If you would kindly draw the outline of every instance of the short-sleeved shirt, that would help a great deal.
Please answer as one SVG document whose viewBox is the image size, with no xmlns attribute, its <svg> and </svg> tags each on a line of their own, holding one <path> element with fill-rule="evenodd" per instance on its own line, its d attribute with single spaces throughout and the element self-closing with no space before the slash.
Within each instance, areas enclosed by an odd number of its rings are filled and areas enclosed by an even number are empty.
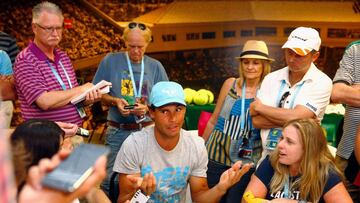
<svg viewBox="0 0 360 203">
<path fill-rule="evenodd" d="M 135 97 L 134 92 L 132 86 L 132 82 L 129 70 L 125 52 L 118 52 L 116 53 L 111 53 L 107 54 L 103 60 L 102 60 L 94 77 L 93 81 L 94 85 L 102 80 L 110 81 L 112 84 L 109 95 L 114 96 L 120 98 L 125 98 L 126 96 L 134 98 Z M 141 93 L 142 98 L 147 102 L 153 85 L 160 81 L 168 81 L 168 78 L 164 68 L 160 62 L 152 58 L 145 55 L 144 58 L 144 75 Z M 115 106 L 111 106 L 109 110 L 108 116 L 108 120 L 114 121 L 120 123 L 134 123 L 135 121 L 134 116 L 123 117 Z M 141 71 L 141 67 L 140 63 L 131 63 L 132 71 L 133 71 L 136 88 L 137 92 L 139 88 L 140 75 Z"/>
<path fill-rule="evenodd" d="M 0 75 L 12 75 L 13 71 L 12 68 L 12 64 L 10 59 L 8 55 L 5 51 L 0 50 Z"/>
<path fill-rule="evenodd" d="M 349 45 L 346 49 L 342 59 L 339 64 L 340 65 L 333 80 L 333 83 L 344 83 L 350 85 L 360 84 L 360 41 L 355 41 Z M 346 159 L 349 158 L 354 148 L 355 137 L 356 137 L 358 126 L 360 123 L 360 108 L 347 105 L 344 119 L 343 134 L 339 144 L 337 148 L 337 155 Z"/>
<path fill-rule="evenodd" d="M 78 86 L 74 69 L 68 56 L 57 48 L 54 52 L 55 56 L 55 61 L 50 60 L 34 43 L 30 43 L 29 46 L 19 53 L 14 66 L 14 75 L 16 83 L 16 89 L 20 102 L 21 112 L 24 119 L 27 120 L 33 118 L 42 118 L 54 121 L 59 121 L 77 124 L 80 125 L 82 120 L 74 105 L 70 103 L 55 109 L 43 110 L 38 107 L 35 101 L 39 98 L 39 96 L 46 92 L 55 91 L 62 91 L 63 89 L 55 75 L 52 71 L 50 66 L 54 67 L 67 89 Z M 68 75 L 70 80 L 70 85 L 66 76 L 65 71 Z M 61 67 L 61 63 L 65 70 Z"/>
<path fill-rule="evenodd" d="M 287 67 L 280 69 L 269 74 L 264 78 L 257 96 L 263 104 L 274 107 L 278 107 L 278 101 L 279 95 L 282 95 L 289 90 L 290 94 L 286 99 L 283 108 L 290 109 L 294 108 L 298 105 L 302 105 L 314 113 L 319 120 L 322 120 L 326 107 L 329 103 L 332 89 L 332 81 L 327 75 L 322 72 L 312 63 L 311 67 L 300 81 L 291 87 L 289 80 L 289 68 Z M 266 146 L 266 139 L 271 129 L 261 129 L 262 146 Z M 262 160 L 269 153 L 265 148 L 262 155 Z M 283 82 L 285 85 L 281 88 Z"/>
<path fill-rule="evenodd" d="M 281 198 L 285 198 L 284 189 L 283 187 L 280 191 L 273 192 L 275 193 L 270 193 L 270 189 L 271 179 L 273 178 L 274 174 L 274 170 L 270 163 L 269 156 L 267 156 L 262 162 L 255 172 L 255 176 L 259 178 L 262 183 L 266 186 L 267 190 L 266 199 L 269 200 Z M 328 177 L 322 193 L 322 196 L 339 183 L 341 182 L 341 178 L 340 177 L 337 173 L 330 169 Z M 296 200 L 300 200 L 300 192 L 298 188 L 295 188 L 295 189 L 291 191 L 290 198 Z M 297 176 L 295 177 L 290 177 L 290 181 L 291 179 L 293 183 L 294 182 L 299 178 L 301 178 L 301 176 Z M 324 202 L 323 198 L 320 198 L 320 199 L 319 203 Z"/>
<path fill-rule="evenodd" d="M 19 52 L 19 47 L 17 46 L 16 39 L 7 34 L 8 33 L 2 32 L 0 30 L 0 50 L 4 50 L 8 55 L 10 59 L 12 64 L 16 61 L 15 60 L 16 57 Z"/>
<path fill-rule="evenodd" d="M 117 155 L 113 170 L 123 174 L 130 174 L 141 173 L 141 177 L 148 173 L 153 172 L 156 179 L 156 190 L 151 196 L 149 202 L 185 202 L 187 184 L 191 176 L 206 178 L 207 165 L 208 161 L 207 154 L 203 139 L 195 135 L 191 135 L 186 130 L 181 130 L 180 134 L 180 138 L 175 148 L 170 151 L 164 150 L 156 141 L 154 133 L 154 126 L 145 128 L 140 131 L 133 133 L 126 139 Z"/>
</svg>

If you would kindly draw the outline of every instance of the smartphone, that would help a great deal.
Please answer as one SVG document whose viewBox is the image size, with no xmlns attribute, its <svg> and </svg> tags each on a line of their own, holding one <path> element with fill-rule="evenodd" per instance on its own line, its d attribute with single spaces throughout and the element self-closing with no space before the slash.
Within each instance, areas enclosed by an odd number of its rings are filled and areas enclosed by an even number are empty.
<svg viewBox="0 0 360 203">
<path fill-rule="evenodd" d="M 150 196 L 145 195 L 139 188 L 130 201 L 130 203 L 146 203 L 150 197 Z"/>
<path fill-rule="evenodd" d="M 124 109 L 133 109 L 138 105 L 134 104 L 136 105 L 130 105 L 124 106 Z"/>
<path fill-rule="evenodd" d="M 76 132 L 76 136 L 77 135 L 84 137 L 89 137 L 89 133 L 90 135 L 89 131 L 83 128 L 81 128 L 79 127 Z"/>
<path fill-rule="evenodd" d="M 101 145 L 89 144 L 82 144 L 75 148 L 74 150 L 66 159 L 61 162 L 59 166 L 45 176 L 45 177 L 42 181 L 43 185 L 48 187 L 66 192 L 72 192 L 78 188 L 90 175 L 93 171 L 93 166 L 98 158 L 103 155 L 107 155 L 110 150 L 106 147 Z"/>
</svg>

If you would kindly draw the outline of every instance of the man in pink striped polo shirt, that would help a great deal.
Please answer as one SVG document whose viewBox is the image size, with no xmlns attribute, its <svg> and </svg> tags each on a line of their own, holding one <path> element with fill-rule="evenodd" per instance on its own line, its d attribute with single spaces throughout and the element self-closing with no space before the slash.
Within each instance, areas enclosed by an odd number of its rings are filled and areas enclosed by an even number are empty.
<svg viewBox="0 0 360 203">
<path fill-rule="evenodd" d="M 26 120 L 33 118 L 45 118 L 53 121 L 70 123 L 78 125 L 82 124 L 81 108 L 70 103 L 71 100 L 94 85 L 89 83 L 79 86 L 76 80 L 76 76 L 73 67 L 69 58 L 64 52 L 56 48 L 62 38 L 63 22 L 64 18 L 60 9 L 57 5 L 47 2 L 43 2 L 33 7 L 32 25 L 32 29 L 35 35 L 34 41 L 30 43 L 28 47 L 21 51 L 16 60 L 14 68 L 14 73 L 16 84 L 17 93 L 20 101 L 22 117 Z M 87 95 L 83 105 L 87 105 L 99 100 L 101 95 L 99 90 L 94 90 Z"/>
</svg>

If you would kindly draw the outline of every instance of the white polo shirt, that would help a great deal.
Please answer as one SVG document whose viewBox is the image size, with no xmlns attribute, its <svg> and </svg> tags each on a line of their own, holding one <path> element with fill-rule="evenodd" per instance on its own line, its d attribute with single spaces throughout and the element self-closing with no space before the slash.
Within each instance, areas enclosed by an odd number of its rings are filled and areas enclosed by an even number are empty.
<svg viewBox="0 0 360 203">
<path fill-rule="evenodd" d="M 320 121 L 323 117 L 326 107 L 329 103 L 332 89 L 332 80 L 312 63 L 310 68 L 304 76 L 303 79 L 291 87 L 289 80 L 289 68 L 286 67 L 268 74 L 264 79 L 258 92 L 257 96 L 263 104 L 274 107 L 278 107 L 279 100 L 285 92 L 289 91 L 289 95 L 286 99 L 283 108 L 290 109 L 294 108 L 298 105 L 304 106 L 314 113 Z M 265 148 L 266 140 L 269 133 L 270 129 L 261 129 L 261 136 L 263 147 L 262 160 L 268 152 Z"/>
</svg>

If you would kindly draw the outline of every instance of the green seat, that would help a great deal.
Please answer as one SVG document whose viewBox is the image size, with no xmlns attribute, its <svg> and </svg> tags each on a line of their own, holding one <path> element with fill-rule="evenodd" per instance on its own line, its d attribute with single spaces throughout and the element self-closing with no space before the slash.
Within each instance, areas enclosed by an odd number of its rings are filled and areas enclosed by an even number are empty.
<svg viewBox="0 0 360 203">
<path fill-rule="evenodd" d="M 187 130 L 197 130 L 198 128 L 198 122 L 201 111 L 206 111 L 211 113 L 213 112 L 215 108 L 215 104 L 199 105 L 189 104 L 191 105 L 187 105 L 187 108 L 185 118 L 185 127 L 183 127 Z"/>
<path fill-rule="evenodd" d="M 325 134 L 329 145 L 330 144 L 332 146 L 336 147 L 336 140 L 337 142 L 336 138 L 337 136 L 336 133 L 336 128 L 338 127 L 334 125 L 336 124 L 327 123 L 325 123 L 321 125 L 322 127 L 325 131 Z"/>
<path fill-rule="evenodd" d="M 339 114 L 335 114 L 333 113 L 331 114 L 325 114 L 323 119 L 321 123 L 321 125 L 324 129 L 326 131 L 326 135 L 328 143 L 332 146 L 337 147 L 337 144 L 342 133 L 342 129 L 343 115 Z"/>
</svg>

